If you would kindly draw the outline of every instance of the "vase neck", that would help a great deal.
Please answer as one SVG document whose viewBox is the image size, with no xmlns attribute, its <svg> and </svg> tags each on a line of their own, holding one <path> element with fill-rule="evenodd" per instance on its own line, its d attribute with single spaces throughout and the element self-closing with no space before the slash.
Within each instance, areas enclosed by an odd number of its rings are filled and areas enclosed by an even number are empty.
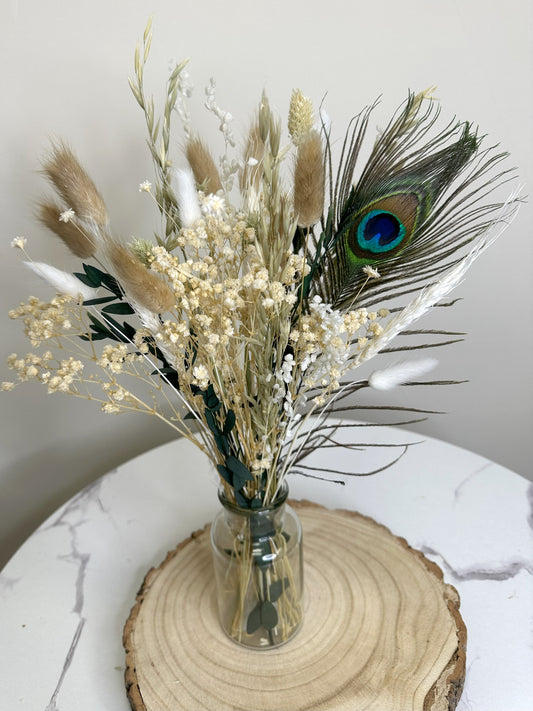
<svg viewBox="0 0 533 711">
<path fill-rule="evenodd" d="M 224 487 L 220 487 L 218 494 L 219 499 L 222 505 L 227 511 L 240 516 L 251 516 L 262 515 L 275 512 L 283 507 L 286 502 L 288 495 L 288 485 L 284 482 L 279 489 L 273 501 L 266 505 L 246 507 L 241 506 L 235 502 L 228 499 Z"/>
</svg>

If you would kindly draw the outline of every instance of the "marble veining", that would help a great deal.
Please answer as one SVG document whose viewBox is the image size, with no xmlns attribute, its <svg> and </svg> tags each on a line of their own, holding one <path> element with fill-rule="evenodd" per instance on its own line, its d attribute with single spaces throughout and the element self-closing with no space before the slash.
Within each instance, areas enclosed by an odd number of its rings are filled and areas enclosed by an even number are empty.
<svg viewBox="0 0 533 711">
<path fill-rule="evenodd" d="M 465 487 L 470 484 L 473 478 L 478 476 L 487 470 L 491 466 L 491 462 L 487 462 L 464 478 L 459 485 L 455 488 L 454 493 L 454 503 L 457 504 L 460 498 Z"/>
<path fill-rule="evenodd" d="M 99 479 L 83 490 L 66 504 L 55 519 L 48 525 L 42 526 L 37 532 L 46 532 L 49 528 L 64 527 L 68 533 L 70 544 L 70 553 L 57 556 L 58 560 L 62 560 L 77 566 L 77 572 L 74 590 L 74 603 L 71 612 L 78 617 L 78 623 L 69 646 L 58 680 L 49 702 L 46 707 L 46 711 L 59 711 L 57 704 L 58 697 L 68 671 L 72 663 L 87 620 L 84 614 L 84 586 L 88 567 L 91 557 L 91 553 L 80 551 L 78 541 L 78 528 L 85 523 L 89 507 L 96 501 L 104 511 L 98 494 L 104 480 Z"/>
<path fill-rule="evenodd" d="M 454 581 L 459 581 L 464 582 L 477 580 L 494 581 L 502 581 L 512 579 L 524 571 L 529 575 L 533 575 L 533 561 L 528 561 L 524 559 L 516 558 L 507 561 L 503 561 L 497 566 L 494 565 L 490 567 L 476 565 L 470 568 L 459 569 L 451 565 L 444 557 L 441 553 L 428 546 L 420 546 L 421 552 L 435 560 Z"/>
<path fill-rule="evenodd" d="M 0 598 L 4 592 L 12 592 L 14 588 L 21 579 L 20 577 L 16 578 L 11 578 L 4 574 L 0 573 Z"/>
<path fill-rule="evenodd" d="M 59 679 L 56 687 L 49 702 L 46 707 L 45 711 L 59 711 L 59 707 L 57 705 L 57 699 L 69 668 L 71 664 L 83 630 L 86 620 L 82 617 L 79 622 L 63 665 Z"/>
<path fill-rule="evenodd" d="M 526 494 L 530 510 L 527 520 L 530 528 L 533 534 L 533 482 L 528 486 Z"/>
</svg>

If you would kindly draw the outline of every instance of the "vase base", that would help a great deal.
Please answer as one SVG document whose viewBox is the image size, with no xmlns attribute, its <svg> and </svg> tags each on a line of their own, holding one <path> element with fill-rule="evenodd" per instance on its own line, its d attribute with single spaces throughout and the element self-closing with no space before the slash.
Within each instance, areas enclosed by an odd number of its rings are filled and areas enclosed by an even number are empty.
<svg viewBox="0 0 533 711">
<path fill-rule="evenodd" d="M 264 643 L 253 645 L 234 637 L 222 628 L 225 635 L 232 643 L 237 645 L 241 648 L 255 652 L 255 651 L 260 652 L 276 650 L 290 643 L 297 637 L 301 629 L 302 625 L 301 623 L 286 639 L 276 642 L 272 642 L 264 636 Z"/>
</svg>

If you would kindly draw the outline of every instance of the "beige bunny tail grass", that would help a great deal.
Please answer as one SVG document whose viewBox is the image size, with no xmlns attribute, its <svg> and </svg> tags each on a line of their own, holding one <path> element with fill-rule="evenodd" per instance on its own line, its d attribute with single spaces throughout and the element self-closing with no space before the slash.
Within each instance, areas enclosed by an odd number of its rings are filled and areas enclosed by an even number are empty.
<svg viewBox="0 0 533 711">
<path fill-rule="evenodd" d="M 53 144 L 50 155 L 43 165 L 43 170 L 65 203 L 66 207 L 71 208 L 81 220 L 92 221 L 101 226 L 109 224 L 109 218 L 105 203 L 94 183 L 79 162 L 70 148 L 65 143 Z"/>
</svg>

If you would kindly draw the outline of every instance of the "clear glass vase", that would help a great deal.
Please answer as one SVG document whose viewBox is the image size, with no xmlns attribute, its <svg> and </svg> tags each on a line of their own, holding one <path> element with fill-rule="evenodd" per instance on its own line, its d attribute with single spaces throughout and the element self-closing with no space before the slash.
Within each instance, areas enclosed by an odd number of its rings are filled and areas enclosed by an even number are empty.
<svg viewBox="0 0 533 711">
<path fill-rule="evenodd" d="M 227 635 L 236 642 L 248 647 L 259 649 L 269 649 L 285 643 L 298 631 L 302 619 L 303 566 L 301 525 L 295 512 L 286 502 L 288 490 L 285 486 L 270 506 L 256 509 L 241 508 L 227 499 L 223 489 L 218 492 L 222 508 L 211 525 L 211 538 L 220 622 Z"/>
</svg>

